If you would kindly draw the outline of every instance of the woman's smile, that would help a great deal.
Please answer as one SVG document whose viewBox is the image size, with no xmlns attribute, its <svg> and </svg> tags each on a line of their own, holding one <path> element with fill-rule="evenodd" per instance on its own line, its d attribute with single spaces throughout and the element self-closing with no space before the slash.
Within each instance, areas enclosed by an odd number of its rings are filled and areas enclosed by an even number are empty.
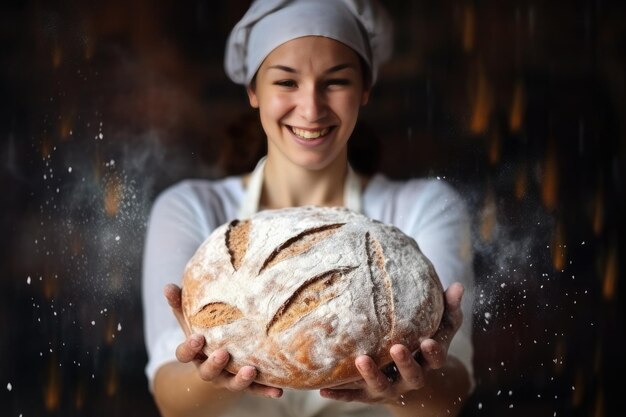
<svg viewBox="0 0 626 417">
<path fill-rule="evenodd" d="M 329 133 L 331 128 L 328 127 L 319 129 L 308 129 L 298 128 L 294 126 L 287 126 L 295 135 L 302 139 L 316 139 L 324 136 Z"/>
</svg>

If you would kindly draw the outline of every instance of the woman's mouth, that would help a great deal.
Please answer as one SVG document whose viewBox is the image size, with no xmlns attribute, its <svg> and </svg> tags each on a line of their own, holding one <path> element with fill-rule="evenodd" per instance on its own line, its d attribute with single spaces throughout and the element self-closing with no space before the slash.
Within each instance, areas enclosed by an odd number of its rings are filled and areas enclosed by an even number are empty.
<svg viewBox="0 0 626 417">
<path fill-rule="evenodd" d="M 320 129 L 314 130 L 303 129 L 297 128 L 293 126 L 288 126 L 289 130 L 296 136 L 300 139 L 307 141 L 312 141 L 323 137 L 327 135 L 331 131 L 332 127 L 328 127 Z"/>
</svg>

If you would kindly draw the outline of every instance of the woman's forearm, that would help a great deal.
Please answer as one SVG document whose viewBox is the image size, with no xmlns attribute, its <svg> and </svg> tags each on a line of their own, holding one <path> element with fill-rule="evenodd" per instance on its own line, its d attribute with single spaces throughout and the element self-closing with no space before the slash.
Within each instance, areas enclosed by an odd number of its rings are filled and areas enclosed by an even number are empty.
<svg viewBox="0 0 626 417">
<path fill-rule="evenodd" d="M 153 393 L 155 401 L 163 417 L 194 417 L 198 416 L 207 417 L 220 416 L 230 407 L 234 400 L 238 399 L 243 393 L 239 392 L 233 392 L 223 388 L 216 387 L 212 383 L 204 381 L 200 378 L 194 365 L 190 363 L 171 362 L 161 367 L 155 376 Z"/>
<path fill-rule="evenodd" d="M 453 417 L 458 415 L 468 395 L 470 387 L 470 379 L 466 368 L 455 358 L 449 357 L 447 365 L 440 369 L 429 371 L 426 375 L 426 385 L 421 389 L 405 394 L 396 405 L 387 405 L 394 416 L 399 417 L 423 417 L 448 416 Z"/>
</svg>

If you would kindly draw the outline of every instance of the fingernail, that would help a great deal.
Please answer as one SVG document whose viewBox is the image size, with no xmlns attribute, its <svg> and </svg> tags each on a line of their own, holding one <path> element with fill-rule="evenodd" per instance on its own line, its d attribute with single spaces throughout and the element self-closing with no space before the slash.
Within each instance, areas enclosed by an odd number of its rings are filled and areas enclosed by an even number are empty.
<svg viewBox="0 0 626 417">
<path fill-rule="evenodd" d="M 363 362 L 359 362 L 357 366 L 363 371 L 371 371 L 373 368 L 371 363 L 367 361 Z"/>
<path fill-rule="evenodd" d="M 213 356 L 213 360 L 216 364 L 220 365 L 225 363 L 228 360 L 229 356 L 226 352 L 222 351 L 216 351 Z"/>
<path fill-rule="evenodd" d="M 192 335 L 190 339 L 190 343 L 193 348 L 197 348 L 201 346 L 202 345 L 202 341 L 200 336 L 198 335 Z"/>
<path fill-rule="evenodd" d="M 403 361 L 407 360 L 408 358 L 408 354 L 406 350 L 407 349 L 402 348 L 398 348 L 395 353 L 398 358 Z"/>
<path fill-rule="evenodd" d="M 274 390 L 269 393 L 268 392 L 268 397 L 273 398 L 280 398 L 282 395 L 282 391 L 278 390 Z"/>
<path fill-rule="evenodd" d="M 255 376 L 256 372 L 254 368 L 246 368 L 242 370 L 242 378 L 247 381 L 252 380 Z"/>
</svg>

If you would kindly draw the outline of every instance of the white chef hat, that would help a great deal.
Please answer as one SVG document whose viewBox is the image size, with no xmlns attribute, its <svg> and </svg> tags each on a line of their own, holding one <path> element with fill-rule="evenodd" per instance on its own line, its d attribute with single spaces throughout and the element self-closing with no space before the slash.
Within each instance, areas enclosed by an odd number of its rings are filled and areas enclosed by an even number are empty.
<svg viewBox="0 0 626 417">
<path fill-rule="evenodd" d="M 290 40 L 305 36 L 324 36 L 338 41 L 350 47 L 360 55 L 369 68 L 372 84 L 376 81 L 378 66 L 391 56 L 393 28 L 389 15 L 376 0 L 255 0 L 241 20 L 237 23 L 231 32 L 227 42 L 224 64 L 227 75 L 236 83 L 248 86 L 263 61 L 273 49 Z"/>
</svg>

